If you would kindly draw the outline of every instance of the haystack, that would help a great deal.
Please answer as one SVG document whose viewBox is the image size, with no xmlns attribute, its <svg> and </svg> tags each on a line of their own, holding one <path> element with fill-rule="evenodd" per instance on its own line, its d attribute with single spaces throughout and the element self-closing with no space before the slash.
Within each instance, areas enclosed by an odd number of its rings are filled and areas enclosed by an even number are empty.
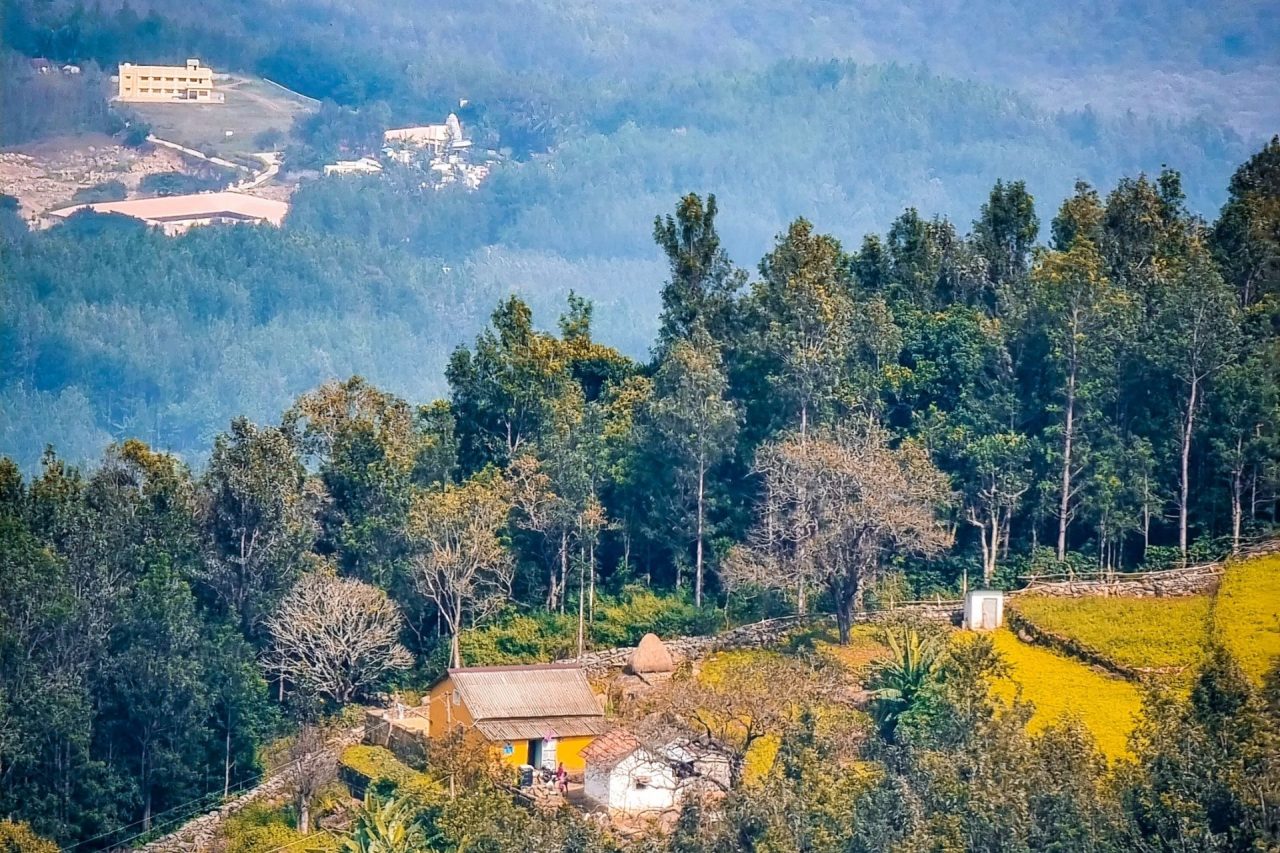
<svg viewBox="0 0 1280 853">
<path fill-rule="evenodd" d="M 643 637 L 631 656 L 627 669 L 630 673 L 638 675 L 668 674 L 674 671 L 675 665 L 672 655 L 660 639 L 654 633 L 647 633 Z"/>
</svg>

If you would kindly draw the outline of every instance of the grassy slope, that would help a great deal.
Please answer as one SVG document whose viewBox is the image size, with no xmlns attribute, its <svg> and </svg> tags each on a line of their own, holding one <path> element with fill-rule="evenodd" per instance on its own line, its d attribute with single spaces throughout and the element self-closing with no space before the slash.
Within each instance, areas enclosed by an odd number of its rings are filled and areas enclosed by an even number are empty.
<svg viewBox="0 0 1280 853">
<path fill-rule="evenodd" d="M 155 136 L 200 150 L 210 148 L 220 155 L 249 154 L 260 150 L 253 140 L 262 130 L 275 129 L 286 135 L 296 117 L 310 112 L 315 108 L 311 102 L 288 91 L 257 79 L 237 77 L 231 80 L 215 79 L 215 89 L 225 94 L 225 104 L 129 104 L 127 108 L 139 114 L 150 124 Z"/>
<path fill-rule="evenodd" d="M 1248 675 L 1259 683 L 1280 655 L 1280 555 L 1239 562 L 1228 569 L 1215 600 L 1208 596 L 1145 599 L 1093 598 L 1070 599 L 1030 597 L 1017 600 L 1018 610 L 1042 628 L 1074 638 L 1118 662 L 1137 667 L 1177 667 L 1189 675 L 1203 656 L 1212 623 L 1214 634 L 1228 645 Z M 1042 726 L 1066 713 L 1076 713 L 1094 734 L 1104 752 L 1112 758 L 1123 755 L 1127 736 L 1141 701 L 1138 686 L 1108 676 L 1073 659 L 1021 641 L 1010 631 L 999 631 L 995 643 L 1012 668 L 1011 678 L 1001 689 L 1010 697 L 1020 685 L 1023 697 L 1037 706 L 1032 727 Z"/>
<path fill-rule="evenodd" d="M 1075 639 L 1118 663 L 1141 668 L 1176 668 L 1189 673 L 1203 657 L 1210 627 L 1238 658 L 1246 671 L 1258 681 L 1280 653 L 1280 554 L 1234 563 L 1226 572 L 1216 598 L 1208 595 L 1173 598 L 1078 598 L 1020 597 L 1014 604 L 1019 612 L 1041 628 Z"/>
<path fill-rule="evenodd" d="M 1181 598 L 1099 598 L 1017 597 L 1016 609 L 1037 626 L 1057 634 L 1071 637 L 1118 663 L 1137 668 L 1193 668 L 1201 659 L 1212 599 L 1207 595 Z"/>
<path fill-rule="evenodd" d="M 1068 715 L 1076 715 L 1093 734 L 1104 754 L 1114 760 L 1127 754 L 1127 738 L 1141 703 L 1140 689 L 1130 682 L 1106 675 L 1078 661 L 1021 641 L 1009 630 L 995 632 L 995 644 L 1010 667 L 1009 678 L 997 685 L 997 692 L 1011 700 L 1020 686 L 1022 698 L 1034 704 L 1036 710 L 1030 725 L 1034 732 Z"/>
<path fill-rule="evenodd" d="M 1234 566 L 1228 571 L 1219 589 L 1214 622 L 1215 631 L 1237 657 L 1247 674 L 1259 682 L 1280 655 L 1280 555 L 1247 561 Z"/>
</svg>

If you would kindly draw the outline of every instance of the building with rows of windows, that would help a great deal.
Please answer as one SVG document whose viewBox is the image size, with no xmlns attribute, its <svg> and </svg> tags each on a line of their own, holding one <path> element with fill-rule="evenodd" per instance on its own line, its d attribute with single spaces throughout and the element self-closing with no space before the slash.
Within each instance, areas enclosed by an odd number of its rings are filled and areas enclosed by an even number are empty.
<svg viewBox="0 0 1280 853">
<path fill-rule="evenodd" d="M 194 58 L 187 60 L 185 66 L 175 66 L 120 64 L 118 71 L 118 101 L 130 102 L 223 103 L 223 94 L 214 90 L 213 71 Z"/>
</svg>

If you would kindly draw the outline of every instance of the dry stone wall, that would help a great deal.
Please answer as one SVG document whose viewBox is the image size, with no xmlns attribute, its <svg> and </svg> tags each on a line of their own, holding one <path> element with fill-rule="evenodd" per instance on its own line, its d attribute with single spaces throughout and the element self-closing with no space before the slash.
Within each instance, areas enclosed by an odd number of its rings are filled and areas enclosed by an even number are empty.
<svg viewBox="0 0 1280 853">
<path fill-rule="evenodd" d="M 271 775 L 258 785 L 204 814 L 189 821 L 176 831 L 135 849 L 135 853 L 196 853 L 210 848 L 225 821 L 251 804 L 260 801 L 282 800 L 291 795 L 295 772 L 290 769 L 284 769 Z M 327 749 L 339 753 L 348 746 L 359 743 L 363 736 L 363 725 L 340 733 L 329 742 Z"/>
<path fill-rule="evenodd" d="M 760 648 L 777 645 L 798 628 L 833 621 L 831 616 L 824 614 L 782 617 L 744 625 L 712 636 L 695 636 L 664 639 L 665 646 L 677 660 L 697 660 L 719 651 Z M 911 604 L 890 610 L 855 614 L 855 621 L 861 623 L 907 617 L 958 624 L 962 616 L 962 606 L 957 602 L 942 601 Z M 593 677 L 627 666 L 635 647 L 626 646 L 591 651 L 578 658 L 566 658 L 559 662 L 577 662 Z"/>
<path fill-rule="evenodd" d="M 1216 587 L 1224 568 L 1223 563 L 1214 564 L 1140 574 L 1122 574 L 1092 578 L 1051 581 L 1033 581 L 1011 595 L 1039 595 L 1059 597 L 1112 596 L 1131 597 L 1186 596 L 1207 592 Z"/>
</svg>

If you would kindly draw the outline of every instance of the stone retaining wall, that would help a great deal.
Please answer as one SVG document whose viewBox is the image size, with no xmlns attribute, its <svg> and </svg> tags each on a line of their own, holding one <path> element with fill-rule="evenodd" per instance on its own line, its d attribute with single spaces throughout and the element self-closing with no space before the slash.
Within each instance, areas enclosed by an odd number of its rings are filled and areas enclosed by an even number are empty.
<svg viewBox="0 0 1280 853">
<path fill-rule="evenodd" d="M 1141 574 L 1117 574 L 1112 576 L 1054 581 L 1031 581 L 1028 586 L 1010 595 L 1039 595 L 1059 597 L 1112 596 L 1131 597 L 1187 596 L 1208 592 L 1215 588 L 1224 570 L 1222 562 L 1208 565 Z"/>
<path fill-rule="evenodd" d="M 667 649 L 679 660 L 697 660 L 716 652 L 729 650 L 763 648 L 780 644 L 793 631 L 800 627 L 835 621 L 829 614 L 781 617 L 741 626 L 716 635 L 683 637 L 663 639 Z M 959 603 L 942 601 L 910 604 L 892 610 L 876 611 L 855 614 L 855 623 L 865 623 L 905 617 L 959 624 L 963 609 Z M 635 647 L 617 647 L 588 652 L 579 658 L 567 658 L 557 662 L 578 663 L 592 676 L 598 676 L 625 666 L 630 659 Z"/>
<path fill-rule="evenodd" d="M 254 787 L 204 814 L 189 821 L 176 831 L 135 849 L 136 853 L 194 853 L 210 848 L 224 821 L 253 803 L 263 800 L 285 799 L 291 795 L 294 778 L 293 765 L 286 765 L 287 769 L 276 772 Z M 359 743 L 363 736 L 363 726 L 342 731 L 325 748 L 338 754 L 348 746 Z"/>
<path fill-rule="evenodd" d="M 1134 667 L 1114 661 L 1102 653 L 1073 638 L 1056 633 L 1040 627 L 1014 608 L 1005 608 L 1006 623 L 1022 640 L 1057 652 L 1131 681 L 1139 682 L 1150 676 L 1175 674 L 1180 668 L 1146 668 Z"/>
</svg>

